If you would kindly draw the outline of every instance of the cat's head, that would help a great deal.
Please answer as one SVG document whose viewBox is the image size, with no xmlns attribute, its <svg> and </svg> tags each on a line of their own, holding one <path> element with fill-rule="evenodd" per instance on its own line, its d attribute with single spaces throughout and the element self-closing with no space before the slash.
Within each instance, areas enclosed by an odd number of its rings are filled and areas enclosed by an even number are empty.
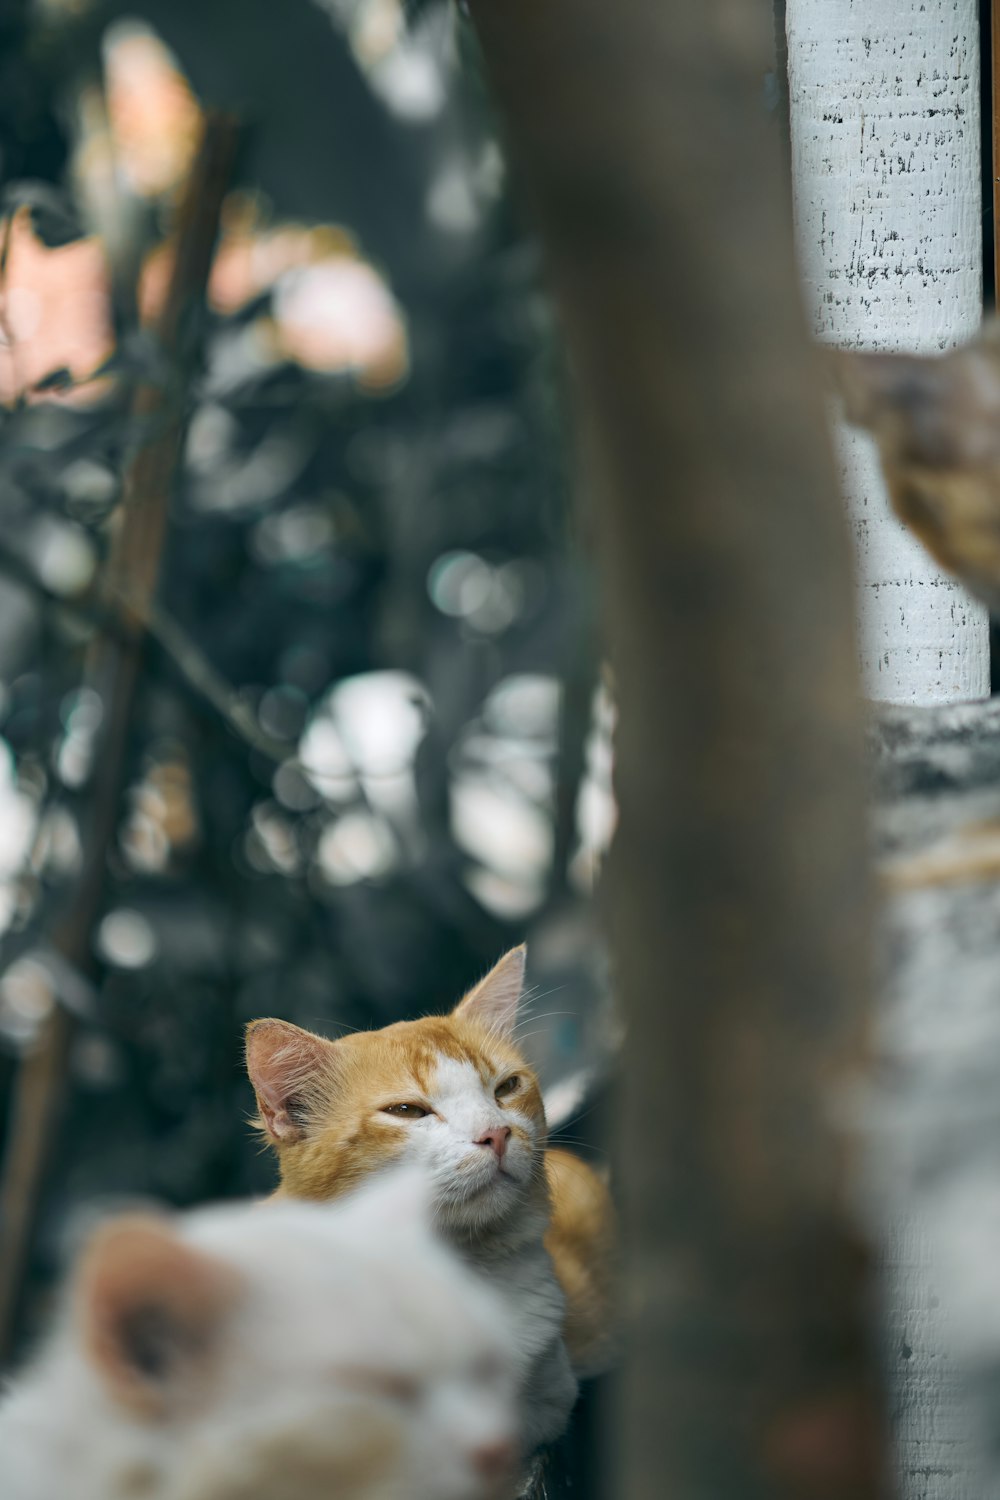
<svg viewBox="0 0 1000 1500">
<path fill-rule="evenodd" d="M 329 1041 L 278 1019 L 252 1022 L 247 1033 L 247 1065 L 258 1101 L 261 1128 L 279 1153 L 283 1188 L 290 1196 L 318 1200 L 334 1197 L 393 1162 L 421 1162 L 431 1174 L 439 1223 L 458 1234 L 484 1231 L 518 1217 L 528 1205 L 545 1205 L 543 1154 L 546 1132 L 544 1108 L 537 1079 L 515 1043 L 515 1024 L 523 983 L 525 949 L 512 949 L 449 1015 L 429 1017 Z"/>
<path fill-rule="evenodd" d="M 4 1455 L 4 1500 L 138 1500 L 329 1500 L 500 1500 L 510 1492 L 516 1454 L 515 1374 L 504 1316 L 489 1293 L 432 1231 L 427 1183 L 406 1171 L 390 1174 L 336 1205 L 282 1203 L 203 1210 L 173 1220 L 142 1216 L 116 1221 L 99 1231 L 76 1273 L 60 1327 L 39 1366 L 0 1412 L 0 1450 Z"/>
</svg>

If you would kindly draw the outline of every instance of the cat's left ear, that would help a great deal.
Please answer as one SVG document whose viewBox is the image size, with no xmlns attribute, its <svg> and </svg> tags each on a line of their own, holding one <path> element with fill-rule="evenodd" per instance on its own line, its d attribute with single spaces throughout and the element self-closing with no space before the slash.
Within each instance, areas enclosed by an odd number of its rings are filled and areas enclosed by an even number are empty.
<svg viewBox="0 0 1000 1500">
<path fill-rule="evenodd" d="M 466 995 L 453 1012 L 455 1018 L 478 1025 L 507 1041 L 512 1037 L 523 987 L 527 945 L 522 944 L 506 953 L 489 973 Z"/>
<path fill-rule="evenodd" d="M 249 1023 L 246 1034 L 246 1061 L 248 1073 L 256 1095 L 262 1124 L 274 1144 L 298 1140 L 304 1135 L 303 1105 L 311 1089 L 329 1066 L 329 1058 L 335 1044 L 289 1023 L 271 1017 Z"/>
<path fill-rule="evenodd" d="M 87 1361 L 112 1399 L 138 1417 L 161 1418 L 187 1403 L 210 1375 L 223 1340 L 226 1324 L 240 1297 L 243 1282 L 234 1268 L 184 1242 L 167 1222 L 151 1216 L 133 1215 L 112 1222 L 97 1231 L 83 1256 L 74 1284 L 75 1310 Z"/>
</svg>

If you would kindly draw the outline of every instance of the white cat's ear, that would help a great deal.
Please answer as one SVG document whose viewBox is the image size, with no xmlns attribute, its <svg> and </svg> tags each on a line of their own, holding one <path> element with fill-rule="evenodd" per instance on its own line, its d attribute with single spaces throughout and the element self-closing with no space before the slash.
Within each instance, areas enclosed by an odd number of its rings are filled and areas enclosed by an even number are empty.
<svg viewBox="0 0 1000 1500">
<path fill-rule="evenodd" d="M 242 1281 L 235 1269 L 183 1242 L 166 1223 L 151 1216 L 135 1215 L 113 1221 L 97 1231 L 84 1254 L 74 1285 L 75 1305 L 86 1358 L 113 1399 L 137 1415 L 150 1418 L 160 1417 L 186 1400 L 215 1356 L 225 1323 L 240 1294 Z"/>
<path fill-rule="evenodd" d="M 394 1237 L 416 1230 L 427 1232 L 432 1226 L 434 1197 L 431 1173 L 421 1165 L 392 1166 L 379 1173 L 338 1204 L 338 1211 L 349 1215 L 358 1228 L 376 1240 L 384 1236 Z"/>
<path fill-rule="evenodd" d="M 466 995 L 453 1012 L 456 1018 L 478 1025 L 506 1040 L 512 1038 L 523 987 L 527 945 L 522 944 L 506 953 L 486 976 Z"/>
<path fill-rule="evenodd" d="M 246 1034 L 246 1065 L 256 1096 L 262 1122 L 273 1142 L 282 1143 L 299 1139 L 306 1133 L 301 1111 L 304 1097 L 326 1069 L 333 1043 L 284 1021 L 273 1019 L 263 1019 L 249 1023 Z"/>
</svg>

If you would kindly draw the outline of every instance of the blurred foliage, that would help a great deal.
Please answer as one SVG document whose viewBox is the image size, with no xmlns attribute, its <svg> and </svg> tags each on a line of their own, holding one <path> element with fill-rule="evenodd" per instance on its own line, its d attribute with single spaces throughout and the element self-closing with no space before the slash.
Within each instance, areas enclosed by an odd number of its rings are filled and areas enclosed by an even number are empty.
<svg viewBox="0 0 1000 1500">
<path fill-rule="evenodd" d="M 398 310 L 406 359 L 372 382 L 359 355 L 330 372 L 274 341 L 278 302 L 307 285 L 286 268 L 211 315 L 203 370 L 188 394 L 190 424 L 158 594 L 166 623 L 148 643 L 92 967 L 72 974 L 53 959 L 47 938 L 78 874 L 94 757 L 101 755 L 101 687 L 83 679 L 86 647 L 101 622 L 95 591 L 128 460 L 144 433 L 129 412 L 134 378 L 169 378 L 136 316 L 135 272 L 169 226 L 170 194 L 108 193 L 86 157 L 86 105 L 102 77 L 101 46 L 117 8 L 51 3 L 39 9 L 4 3 L 0 139 L 9 243 L 15 207 L 31 214 L 33 266 L 76 265 L 98 230 L 111 268 L 113 345 L 90 383 L 68 364 L 17 383 L 39 322 L 32 285 L 6 282 L 0 331 L 14 389 L 0 423 L 0 957 L 0 1120 L 19 1064 L 54 998 L 78 1016 L 64 1126 L 47 1191 L 34 1275 L 44 1283 L 90 1205 L 149 1195 L 178 1204 L 265 1189 L 273 1176 L 245 1124 L 253 1101 L 241 1068 L 242 1025 L 270 1013 L 325 1031 L 380 1024 L 450 1004 L 508 945 L 529 935 L 543 1014 L 535 1044 L 551 1077 L 586 1063 L 601 1046 L 600 989 L 583 890 L 609 822 L 607 724 L 595 721 L 590 586 L 570 530 L 558 359 L 533 249 L 509 212 L 503 163 L 460 19 L 448 9 L 425 7 L 409 28 L 390 3 L 145 0 L 126 9 L 168 41 L 202 103 L 235 106 L 249 125 L 235 218 L 277 229 L 289 221 L 344 226 L 344 261 L 375 268 Z M 369 299 L 355 268 L 345 291 L 352 317 Z"/>
</svg>

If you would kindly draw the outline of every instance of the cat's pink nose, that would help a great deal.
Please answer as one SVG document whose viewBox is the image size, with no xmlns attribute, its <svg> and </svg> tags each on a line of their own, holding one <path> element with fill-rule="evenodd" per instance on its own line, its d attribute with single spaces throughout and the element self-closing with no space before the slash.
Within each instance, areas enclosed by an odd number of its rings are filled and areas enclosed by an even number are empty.
<svg viewBox="0 0 1000 1500">
<path fill-rule="evenodd" d="M 510 1441 L 496 1440 L 491 1442 L 482 1444 L 473 1450 L 471 1457 L 472 1466 L 479 1475 L 489 1479 L 498 1479 L 512 1473 L 517 1456 L 516 1446 Z"/>
<path fill-rule="evenodd" d="M 491 1147 L 497 1157 L 498 1161 L 502 1162 L 511 1133 L 511 1127 L 493 1127 L 476 1140 L 475 1144 Z"/>
</svg>

